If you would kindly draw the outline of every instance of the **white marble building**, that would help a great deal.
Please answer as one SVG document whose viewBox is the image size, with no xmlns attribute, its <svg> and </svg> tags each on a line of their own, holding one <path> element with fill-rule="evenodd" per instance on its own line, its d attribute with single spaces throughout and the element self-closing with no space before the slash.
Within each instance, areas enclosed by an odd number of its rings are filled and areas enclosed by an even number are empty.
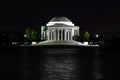
<svg viewBox="0 0 120 80">
<path fill-rule="evenodd" d="M 52 41 L 50 40 L 59 41 L 66 41 L 67 40 L 68 41 L 73 40 L 73 36 L 78 35 L 79 35 L 79 27 L 74 25 L 68 18 L 64 17 L 56 17 L 51 20 L 46 24 L 47 28 L 47 40 Z"/>
<path fill-rule="evenodd" d="M 79 26 L 75 26 L 68 18 L 64 17 L 56 17 L 51 20 L 46 24 L 47 28 L 47 40 L 45 41 L 39 42 L 39 43 L 35 45 L 35 46 L 39 45 L 37 46 L 42 45 L 70 45 L 85 46 L 93 46 L 95 45 L 84 44 L 80 42 L 73 40 L 73 37 L 76 35 L 80 36 L 79 35 Z"/>
</svg>

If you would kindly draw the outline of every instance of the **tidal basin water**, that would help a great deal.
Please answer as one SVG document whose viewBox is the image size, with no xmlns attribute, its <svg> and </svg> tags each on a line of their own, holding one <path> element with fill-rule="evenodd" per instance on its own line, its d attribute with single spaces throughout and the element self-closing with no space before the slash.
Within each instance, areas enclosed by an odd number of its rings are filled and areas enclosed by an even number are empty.
<svg viewBox="0 0 120 80">
<path fill-rule="evenodd" d="M 9 79 L 16 80 L 100 80 L 104 79 L 103 72 L 104 74 L 103 66 L 104 68 L 104 64 L 103 60 L 104 54 L 102 53 L 102 49 L 95 47 L 88 47 L 62 46 L 49 46 L 45 47 L 41 46 L 43 47 L 13 47 L 8 49 L 4 48 L 1 50 L 2 56 L 1 55 L 1 60 L 3 60 L 2 64 L 2 68 L 4 69 L 1 70 L 3 74 L 2 75 L 4 79 L 3 80 Z"/>
</svg>

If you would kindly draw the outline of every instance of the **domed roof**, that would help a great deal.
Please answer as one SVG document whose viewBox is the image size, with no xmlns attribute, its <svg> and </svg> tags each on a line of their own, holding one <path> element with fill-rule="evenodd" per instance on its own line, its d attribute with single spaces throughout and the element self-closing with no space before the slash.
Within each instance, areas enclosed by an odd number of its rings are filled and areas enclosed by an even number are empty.
<svg viewBox="0 0 120 80">
<path fill-rule="evenodd" d="M 54 17 L 54 18 L 49 21 L 51 22 L 71 22 L 68 18 L 64 17 Z"/>
<path fill-rule="evenodd" d="M 64 17 L 55 17 L 49 21 L 46 25 L 48 26 L 52 26 L 56 24 L 58 25 L 59 24 L 65 24 L 70 26 L 74 26 L 74 25 L 68 18 Z"/>
</svg>

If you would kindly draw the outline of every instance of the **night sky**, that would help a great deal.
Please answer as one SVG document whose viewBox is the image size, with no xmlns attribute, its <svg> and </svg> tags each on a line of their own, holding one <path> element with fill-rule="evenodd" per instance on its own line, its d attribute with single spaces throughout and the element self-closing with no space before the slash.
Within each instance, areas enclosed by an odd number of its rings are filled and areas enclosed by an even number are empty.
<svg viewBox="0 0 120 80">
<path fill-rule="evenodd" d="M 44 25 L 54 17 L 59 16 L 65 16 L 71 20 L 75 25 L 80 26 L 81 30 L 87 30 L 92 33 L 112 32 L 117 30 L 120 29 L 120 7 L 119 3 L 112 3 L 114 2 L 108 3 L 96 3 L 88 2 L 88 3 L 76 1 L 73 2 L 73 1 L 68 2 L 67 0 L 65 1 L 59 0 L 61 1 L 55 0 L 44 1 L 36 1 L 31 2 L 19 1 L 1 2 L 0 5 L 0 31 L 13 31 L 11 30 L 23 31 L 27 27 L 34 27 Z"/>
</svg>

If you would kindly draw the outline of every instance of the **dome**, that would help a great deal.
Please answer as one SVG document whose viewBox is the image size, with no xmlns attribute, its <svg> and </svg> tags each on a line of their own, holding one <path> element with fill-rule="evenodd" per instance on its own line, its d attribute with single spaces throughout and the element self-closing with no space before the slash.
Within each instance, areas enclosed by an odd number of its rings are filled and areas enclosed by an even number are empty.
<svg viewBox="0 0 120 80">
<path fill-rule="evenodd" d="M 58 25 L 59 24 L 64 24 L 70 26 L 74 26 L 74 25 L 68 18 L 64 17 L 54 17 L 54 18 L 50 20 L 47 24 L 47 26 L 52 26 L 56 24 Z"/>
<path fill-rule="evenodd" d="M 64 17 L 54 17 L 54 18 L 49 21 L 51 22 L 71 22 L 68 18 Z"/>
</svg>

